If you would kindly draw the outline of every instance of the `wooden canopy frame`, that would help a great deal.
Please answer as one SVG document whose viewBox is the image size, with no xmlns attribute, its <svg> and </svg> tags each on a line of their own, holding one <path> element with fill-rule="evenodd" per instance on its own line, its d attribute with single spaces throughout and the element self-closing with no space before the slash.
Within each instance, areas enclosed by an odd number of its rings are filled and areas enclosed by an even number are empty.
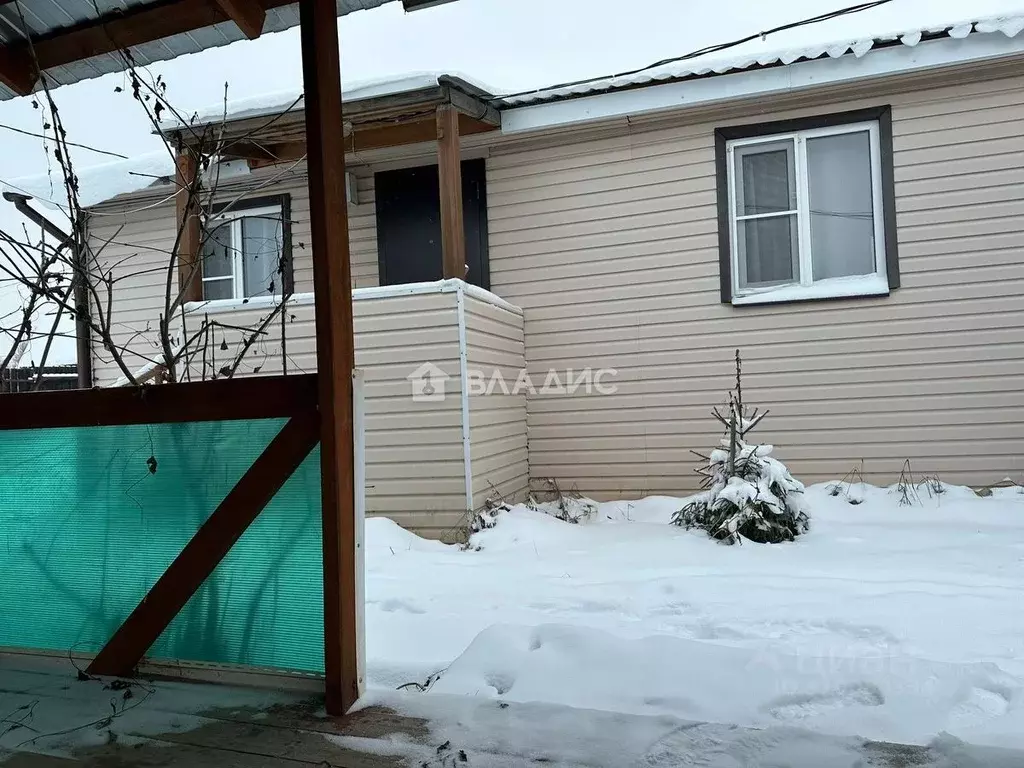
<svg viewBox="0 0 1024 768">
<path fill-rule="evenodd" d="M 111 12 L 99 18 L 86 20 L 18 44 L 0 48 L 0 80 L 18 94 L 27 95 L 36 87 L 40 72 L 104 54 L 221 23 L 231 21 L 251 40 L 262 33 L 267 10 L 291 4 L 295 0 L 157 0 L 120 12 Z"/>
<path fill-rule="evenodd" d="M 378 97 L 358 100 L 346 107 L 341 143 L 346 153 L 435 142 L 439 172 L 443 278 L 464 278 L 466 273 L 461 174 L 461 137 L 499 130 L 501 116 L 478 88 L 457 78 L 442 76 L 435 85 Z M 299 107 L 268 121 L 267 116 L 231 119 L 216 125 L 217 134 L 224 147 L 223 159 L 245 160 L 252 169 L 299 161 L 307 157 L 308 149 L 304 111 Z M 178 228 L 182 235 L 179 243 L 181 284 L 186 286 L 185 300 L 202 301 L 202 266 L 199 254 L 200 237 L 197 196 L 188 192 L 195 189 L 205 124 L 196 124 L 167 131 L 177 148 Z"/>
<path fill-rule="evenodd" d="M 167 385 L 155 388 L 7 395 L 0 399 L 0 429 L 288 416 L 289 420 L 90 665 L 93 672 L 123 674 L 130 671 L 315 444 L 320 443 L 324 587 L 325 691 L 327 712 L 336 715 L 347 713 L 360 694 L 356 599 L 357 579 L 352 382 L 354 365 L 349 246 L 344 181 L 346 139 L 343 130 L 336 0 L 299 0 L 303 74 L 306 98 L 303 150 L 308 166 L 316 318 L 317 374 L 307 376 Z M 41 71 L 231 20 L 250 39 L 261 34 L 268 9 L 290 4 L 290 0 L 150 0 L 132 8 L 0 47 L 0 81 L 21 95 L 36 88 Z M 471 132 L 475 125 L 490 125 L 486 113 L 473 118 L 450 92 L 447 100 L 436 105 L 432 116 L 442 174 L 446 276 L 461 265 L 461 180 L 457 172 L 459 131 Z M 389 136 L 426 137 L 423 119 L 411 127 L 394 126 Z M 195 163 L 179 161 L 179 181 L 195 173 Z"/>
</svg>

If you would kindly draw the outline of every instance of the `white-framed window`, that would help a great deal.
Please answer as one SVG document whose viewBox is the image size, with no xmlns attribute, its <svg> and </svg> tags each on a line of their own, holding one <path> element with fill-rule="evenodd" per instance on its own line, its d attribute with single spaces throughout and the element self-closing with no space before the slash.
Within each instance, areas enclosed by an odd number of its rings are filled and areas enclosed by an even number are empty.
<svg viewBox="0 0 1024 768">
<path fill-rule="evenodd" d="M 208 231 L 201 250 L 203 300 L 240 300 L 265 295 L 282 294 L 286 289 L 289 266 L 286 262 L 284 228 L 285 224 L 283 206 L 280 202 L 250 207 L 236 207 L 211 217 Z"/>
<path fill-rule="evenodd" d="M 888 294 L 887 264 L 880 127 L 878 119 L 729 139 L 726 143 L 728 202 L 730 296 L 732 304 L 748 304 L 807 299 Z"/>
</svg>

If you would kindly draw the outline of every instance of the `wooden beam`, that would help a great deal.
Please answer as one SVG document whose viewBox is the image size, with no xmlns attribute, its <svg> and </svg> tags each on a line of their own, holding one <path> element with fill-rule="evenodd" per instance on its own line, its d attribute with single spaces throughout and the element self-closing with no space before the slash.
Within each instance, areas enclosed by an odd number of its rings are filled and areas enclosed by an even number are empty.
<svg viewBox="0 0 1024 768">
<path fill-rule="evenodd" d="M 103 426 L 288 417 L 317 409 L 317 383 L 315 374 L 231 379 L 154 386 L 0 394 L 0 430 L 37 429 L 68 427 Z"/>
<path fill-rule="evenodd" d="M 324 582 L 325 701 L 328 714 L 344 715 L 358 699 L 363 683 L 358 676 L 358 658 L 356 597 L 357 569 L 355 522 L 352 375 L 354 359 L 349 243 L 345 194 L 345 168 L 338 29 L 335 0 L 300 0 L 300 31 L 306 111 L 305 115 L 317 358 L 321 423 L 321 484 Z"/>
<path fill-rule="evenodd" d="M 154 2 L 137 5 L 127 10 L 110 12 L 97 19 L 90 19 L 59 30 L 35 40 L 33 46 L 39 68 L 43 71 L 85 59 L 233 20 L 217 3 L 210 0 L 158 0 Z M 270 9 L 289 4 L 295 0 L 261 0 L 262 9 Z M 27 43 L 11 47 L 12 51 L 29 52 Z"/>
<path fill-rule="evenodd" d="M 217 4 L 223 13 L 232 19 L 238 28 L 250 39 L 256 39 L 261 35 L 266 17 L 266 11 L 260 0 L 216 0 Z"/>
<path fill-rule="evenodd" d="M 271 441 L 111 638 L 88 667 L 89 674 L 119 676 L 129 676 L 149 649 L 269 502 L 315 446 L 319 438 L 318 418 L 314 410 L 291 418 Z"/>
<path fill-rule="evenodd" d="M 266 165 L 295 161 L 305 155 L 305 141 L 291 141 L 270 143 L 248 140 L 233 141 L 225 146 L 222 154 L 226 158 L 239 158 Z"/>
<path fill-rule="evenodd" d="M 244 159 L 248 161 L 249 167 L 253 169 L 271 166 L 286 162 L 291 163 L 306 157 L 306 144 L 304 140 L 296 140 L 273 143 L 251 142 L 233 142 L 223 155 L 226 157 Z"/>
<path fill-rule="evenodd" d="M 0 47 L 0 81 L 18 95 L 26 95 L 32 92 L 38 77 L 35 65 L 30 55 L 25 50 L 7 47 Z"/>
<path fill-rule="evenodd" d="M 458 124 L 460 137 L 496 131 L 500 126 L 476 119 L 466 114 L 460 113 L 458 116 Z"/>
<path fill-rule="evenodd" d="M 177 254 L 178 264 L 179 286 L 183 301 L 202 301 L 202 266 L 199 254 L 201 239 L 201 224 L 199 214 L 199 190 L 197 182 L 198 162 L 194 153 L 186 148 L 179 151 L 176 160 L 177 173 L 176 214 L 179 233 Z"/>
<path fill-rule="evenodd" d="M 438 154 L 443 277 L 464 279 L 466 275 L 465 238 L 463 214 L 462 187 L 458 113 L 451 105 L 443 104 L 438 107 L 436 115 Z"/>
<path fill-rule="evenodd" d="M 385 126 L 363 127 L 356 126 L 350 136 L 346 138 L 346 152 L 352 152 L 429 142 L 437 140 L 438 132 L 436 117 L 432 117 L 414 121 Z M 495 126 L 479 122 L 464 114 L 457 114 L 458 135 L 462 136 L 497 130 Z"/>
<path fill-rule="evenodd" d="M 436 130 L 433 119 L 428 119 L 369 128 L 355 127 L 345 141 L 346 152 L 354 152 L 433 141 L 436 137 Z"/>
<path fill-rule="evenodd" d="M 437 136 L 436 120 L 431 118 L 387 126 L 379 126 L 363 128 L 356 127 L 352 134 L 345 138 L 345 152 L 349 153 L 435 141 Z M 250 167 L 254 169 L 302 159 L 306 154 L 306 141 L 287 141 L 274 143 L 233 142 L 224 156 L 248 159 Z M 460 137 L 497 130 L 496 127 L 460 113 L 458 119 Z"/>
</svg>

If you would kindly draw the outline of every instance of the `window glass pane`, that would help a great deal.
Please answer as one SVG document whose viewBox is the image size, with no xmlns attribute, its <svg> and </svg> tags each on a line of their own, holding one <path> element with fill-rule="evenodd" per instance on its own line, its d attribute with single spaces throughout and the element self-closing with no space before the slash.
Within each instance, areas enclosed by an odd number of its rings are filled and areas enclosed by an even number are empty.
<svg viewBox="0 0 1024 768">
<path fill-rule="evenodd" d="M 807 139 L 808 189 L 809 187 L 812 270 L 814 280 L 848 276 L 872 274 L 876 272 L 870 146 L 870 137 L 867 131 Z"/>
<path fill-rule="evenodd" d="M 248 217 L 242 219 L 243 261 L 243 277 L 245 296 L 249 297 L 282 292 L 282 280 L 279 268 L 283 245 L 283 232 L 280 214 Z"/>
<path fill-rule="evenodd" d="M 796 192 L 794 162 L 794 143 L 790 140 L 779 142 L 743 146 L 735 148 L 737 215 L 745 216 L 796 210 Z"/>
<path fill-rule="evenodd" d="M 203 297 L 205 300 L 228 299 L 233 298 L 233 277 L 207 280 L 203 280 Z"/>
<path fill-rule="evenodd" d="M 740 284 L 741 289 L 766 285 L 799 281 L 797 215 L 790 215 L 738 221 L 738 260 Z"/>
<path fill-rule="evenodd" d="M 221 277 L 233 275 L 232 261 L 231 222 L 227 222 L 215 228 L 204 240 L 201 253 L 203 264 L 203 277 Z"/>
</svg>

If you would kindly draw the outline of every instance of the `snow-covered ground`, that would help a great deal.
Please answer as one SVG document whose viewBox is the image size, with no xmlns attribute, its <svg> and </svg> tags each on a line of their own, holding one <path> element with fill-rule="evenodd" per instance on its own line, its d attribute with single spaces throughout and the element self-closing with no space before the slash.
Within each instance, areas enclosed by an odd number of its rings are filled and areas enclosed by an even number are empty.
<svg viewBox="0 0 1024 768">
<path fill-rule="evenodd" d="M 382 518 L 367 521 L 367 644 L 370 693 L 367 699 L 417 711 L 452 695 L 571 706 L 619 713 L 765 728 L 794 727 L 824 734 L 924 744 L 943 734 L 976 744 L 1024 748 L 1024 493 L 1009 487 L 982 499 L 968 489 L 947 486 L 938 496 L 921 486 L 913 505 L 901 505 L 896 491 L 857 485 L 831 497 L 825 485 L 808 488 L 811 531 L 790 544 L 726 546 L 667 524 L 681 500 L 661 497 L 600 505 L 596 514 L 578 526 L 521 506 L 499 515 L 495 527 L 475 535 L 469 551 L 421 539 Z M 395 696 L 382 690 L 430 679 L 429 692 Z"/>
</svg>

